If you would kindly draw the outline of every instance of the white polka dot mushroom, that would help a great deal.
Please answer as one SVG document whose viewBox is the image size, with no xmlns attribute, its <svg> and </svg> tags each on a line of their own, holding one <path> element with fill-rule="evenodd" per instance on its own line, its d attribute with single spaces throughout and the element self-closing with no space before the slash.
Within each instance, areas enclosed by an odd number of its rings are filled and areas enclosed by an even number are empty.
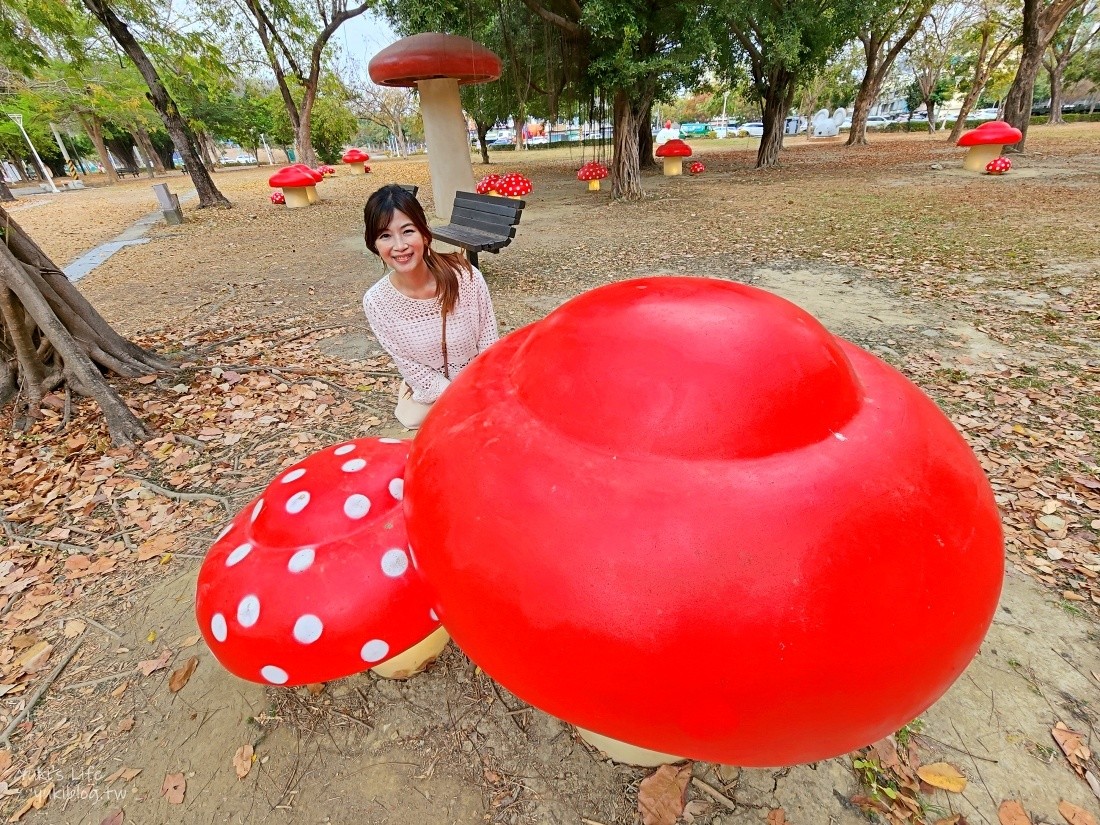
<svg viewBox="0 0 1100 825">
<path fill-rule="evenodd" d="M 406 678 L 422 670 L 441 652 L 449 637 L 440 624 L 426 588 L 412 562 L 403 515 L 404 469 L 410 442 L 367 438 L 327 447 L 281 473 L 256 500 L 248 504 L 212 546 L 199 572 L 196 603 L 197 622 L 215 657 L 233 674 L 254 682 L 286 686 L 328 681 L 370 669 L 386 678 Z"/>
</svg>

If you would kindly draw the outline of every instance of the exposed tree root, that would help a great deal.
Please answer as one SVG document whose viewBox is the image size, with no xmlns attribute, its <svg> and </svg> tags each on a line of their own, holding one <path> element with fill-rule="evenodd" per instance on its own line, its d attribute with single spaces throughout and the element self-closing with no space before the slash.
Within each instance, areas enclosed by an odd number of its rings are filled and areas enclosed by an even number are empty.
<svg viewBox="0 0 1100 825">
<path fill-rule="evenodd" d="M 127 378 L 177 369 L 173 363 L 128 341 L 111 327 L 22 228 L 0 206 L 0 231 L 4 242 L 0 247 L 0 406 L 16 405 L 14 419 L 37 418 L 44 395 L 64 386 L 67 411 L 70 391 L 94 399 L 104 413 L 111 438 L 117 444 L 129 444 L 149 438 L 150 432 L 103 377 L 106 370 Z"/>
</svg>

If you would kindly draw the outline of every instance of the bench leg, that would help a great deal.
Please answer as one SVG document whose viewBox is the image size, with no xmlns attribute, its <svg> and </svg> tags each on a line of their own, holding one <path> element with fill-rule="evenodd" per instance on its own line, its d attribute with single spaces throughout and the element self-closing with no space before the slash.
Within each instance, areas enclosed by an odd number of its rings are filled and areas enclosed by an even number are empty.
<svg viewBox="0 0 1100 825">
<path fill-rule="evenodd" d="M 478 263 L 477 252 L 470 250 L 466 250 L 466 255 L 469 262 L 473 267 L 478 267 Z"/>
</svg>

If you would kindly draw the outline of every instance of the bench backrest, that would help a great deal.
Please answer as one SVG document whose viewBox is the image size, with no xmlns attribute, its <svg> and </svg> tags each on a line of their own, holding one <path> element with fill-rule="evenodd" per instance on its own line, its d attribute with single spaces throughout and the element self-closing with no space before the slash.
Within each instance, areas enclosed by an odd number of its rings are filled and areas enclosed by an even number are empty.
<svg viewBox="0 0 1100 825">
<path fill-rule="evenodd" d="M 464 226 L 503 236 L 514 236 L 514 226 L 519 223 L 525 201 L 460 191 L 456 193 L 450 220 L 451 225 Z"/>
</svg>

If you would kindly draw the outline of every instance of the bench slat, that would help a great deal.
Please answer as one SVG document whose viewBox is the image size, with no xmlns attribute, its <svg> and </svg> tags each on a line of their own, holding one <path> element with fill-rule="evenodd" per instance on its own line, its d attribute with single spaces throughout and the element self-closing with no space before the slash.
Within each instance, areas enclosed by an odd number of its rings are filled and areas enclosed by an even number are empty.
<svg viewBox="0 0 1100 825">
<path fill-rule="evenodd" d="M 477 251 L 495 250 L 507 246 L 511 242 L 513 235 L 503 237 L 499 235 L 482 232 L 478 230 L 464 227 L 446 226 L 433 230 L 434 236 L 438 239 L 460 247 Z"/>
<path fill-rule="evenodd" d="M 462 206 L 469 209 L 482 210 L 515 218 L 517 223 L 526 203 L 521 200 L 514 200 L 507 198 L 458 191 L 455 196 L 455 205 Z"/>
<path fill-rule="evenodd" d="M 469 228 L 501 238 L 510 237 L 514 237 L 515 229 L 513 225 L 509 224 L 503 224 L 487 223 L 480 220 L 464 217 L 458 220 L 454 220 L 450 225 L 454 227 L 464 227 Z"/>
<path fill-rule="evenodd" d="M 504 227 L 512 226 L 515 222 L 514 217 L 478 210 L 469 209 L 457 204 L 452 208 L 451 220 L 452 224 L 466 225 L 467 221 L 475 221 L 479 223 Z"/>
</svg>

